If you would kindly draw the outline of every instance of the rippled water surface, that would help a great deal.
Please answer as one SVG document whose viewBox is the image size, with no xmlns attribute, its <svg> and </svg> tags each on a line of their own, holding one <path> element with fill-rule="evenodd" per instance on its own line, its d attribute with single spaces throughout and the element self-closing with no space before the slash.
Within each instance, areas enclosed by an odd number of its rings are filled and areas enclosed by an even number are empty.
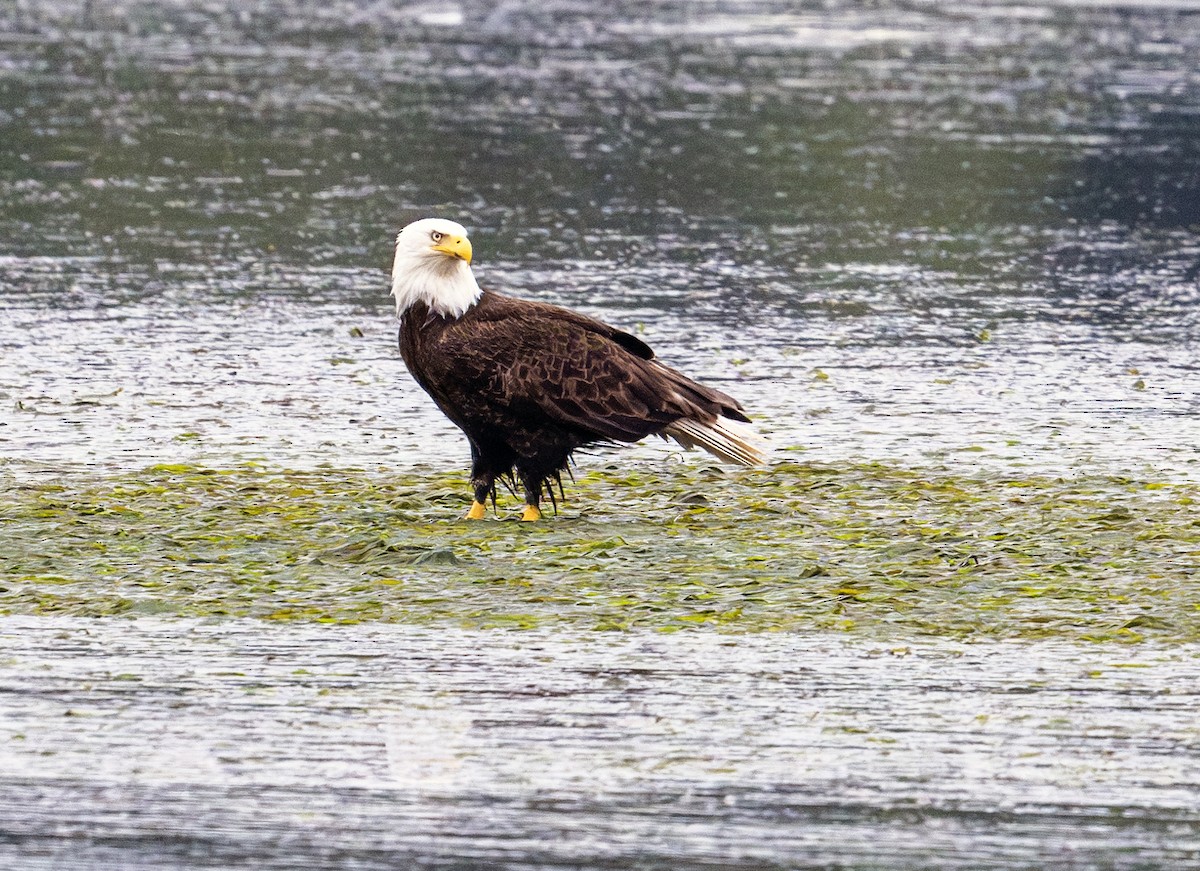
<svg viewBox="0 0 1200 871">
<path fill-rule="evenodd" d="M 1085 5 L 669 3 L 458 5 L 21 3 L 0 14 L 0 315 L 3 319 L 0 438 L 8 457 L 128 465 L 185 455 L 215 462 L 256 457 L 307 465 L 336 456 L 357 463 L 405 466 L 417 455 L 462 463 L 463 444 L 401 371 L 386 294 L 390 238 L 409 217 L 435 212 L 470 225 L 484 285 L 579 307 L 646 334 L 664 358 L 740 396 L 779 444 L 823 459 L 848 456 L 921 463 L 1026 464 L 1055 469 L 1155 469 L 1196 478 L 1200 153 L 1200 18 L 1188 4 L 1143 4 L 1119 11 Z"/>
<path fill-rule="evenodd" d="M 1200 480 L 1200 4 L 1179 0 L 1108 6 L 1090 3 L 480 2 L 15 2 L 0 4 L 0 462 L 6 469 L 127 470 L 157 462 L 284 467 L 461 468 L 466 446 L 402 371 L 387 293 L 391 238 L 409 218 L 441 213 L 469 225 L 484 286 L 580 308 L 644 335 L 664 359 L 740 397 L 782 454 L 820 462 L 875 461 L 915 468 Z M 1065 645 L 927 650 L 909 659 L 792 635 L 729 642 L 703 632 L 672 645 L 639 636 L 612 642 L 502 633 L 471 635 L 180 623 L 81 624 L 13 617 L 7 621 L 0 854 L 11 867 L 394 867 L 398 856 L 453 868 L 675 867 L 1152 868 L 1200 864 L 1196 810 L 1193 650 L 1099 653 Z M 629 461 L 661 463 L 659 444 L 631 449 Z"/>
<path fill-rule="evenodd" d="M 9 712 L 0 747 L 7 782 L 0 798 L 0 860 L 33 870 L 87 867 L 256 868 L 848 868 L 995 869 L 1192 867 L 1200 851 L 1195 819 L 1197 650 L 1193 649 L 1087 650 L 1054 644 L 884 647 L 772 634 L 736 638 L 710 634 L 599 633 L 583 640 L 539 633 L 432 631 L 402 627 L 268 627 L 144 619 L 137 621 L 0 620 L 7 657 L 0 669 Z"/>
</svg>

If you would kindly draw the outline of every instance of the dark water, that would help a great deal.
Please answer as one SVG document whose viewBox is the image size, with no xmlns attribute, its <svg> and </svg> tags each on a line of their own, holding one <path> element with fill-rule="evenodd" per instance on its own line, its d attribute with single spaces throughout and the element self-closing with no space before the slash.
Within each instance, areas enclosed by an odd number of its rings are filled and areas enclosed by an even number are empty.
<svg viewBox="0 0 1200 871">
<path fill-rule="evenodd" d="M 464 445 L 401 371 L 387 291 L 391 237 L 411 217 L 442 213 L 470 226 L 483 284 L 580 308 L 644 333 L 664 358 L 742 397 L 781 451 L 996 473 L 1017 467 L 1200 480 L 1200 5 L 1184 2 L 1126 4 L 654 2 L 437 3 L 17 2 L 0 3 L 0 457 L 11 472 L 50 462 L 136 469 L 154 461 L 406 467 L 465 462 Z M 20 868 L 299 867 L 711 868 L 1198 868 L 1194 715 L 1195 651 L 1153 652 L 931 647 L 916 662 L 810 640 L 745 639 L 728 657 L 717 635 L 687 636 L 644 673 L 639 637 L 621 651 L 555 637 L 362 634 L 238 624 L 211 630 L 142 621 L 89 627 L 35 621 L 6 624 L 0 857 Z M 647 446 L 629 458 L 660 463 L 662 446 Z"/>
</svg>

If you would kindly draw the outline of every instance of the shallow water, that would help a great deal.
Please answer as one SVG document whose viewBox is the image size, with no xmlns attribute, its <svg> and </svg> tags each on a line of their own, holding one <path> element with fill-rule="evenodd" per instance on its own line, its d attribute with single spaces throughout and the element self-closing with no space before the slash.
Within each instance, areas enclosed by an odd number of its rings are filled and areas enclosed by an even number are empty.
<svg viewBox="0 0 1200 871">
<path fill-rule="evenodd" d="M 1183 868 L 1199 858 L 1196 688 L 1200 684 L 1195 647 L 1083 648 L 1052 643 L 882 646 L 791 635 L 601 633 L 577 640 L 540 632 L 467 632 L 444 628 L 277 626 L 257 622 L 101 621 L 0 619 L 0 687 L 8 700 L 0 751 L 7 782 L 0 801 L 0 857 L 7 867 L 68 869 L 97 867 L 596 868 Z"/>
<path fill-rule="evenodd" d="M 1185 0 L 1125 4 L 704 2 L 362 4 L 357 2 L 19 2 L 0 5 L 0 464 L 16 476 L 57 468 L 73 485 L 158 462 L 221 466 L 369 468 L 372 476 L 464 466 L 466 446 L 402 371 L 387 293 L 390 238 L 410 218 L 439 212 L 469 225 L 485 286 L 577 307 L 643 334 L 665 359 L 741 398 L 784 456 L 970 472 L 980 484 L 1021 471 L 1199 482 L 1200 236 L 1200 6 Z M 137 620 L 0 617 L 0 865 L 30 869 L 158 867 L 844 868 L 1151 868 L 1198 866 L 1194 646 L 898 642 L 895 652 L 831 634 L 593 633 Z M 1144 546 L 1182 573 L 1198 557 L 1182 533 Z M 1145 617 L 1126 602 L 1099 617 L 1114 630 Z M 625 454 L 649 467 L 665 454 L 657 443 Z M 1064 561 L 1107 551 L 1071 540 Z"/>
<path fill-rule="evenodd" d="M 169 459 L 401 465 L 420 457 L 462 464 L 463 443 L 402 372 L 386 295 L 390 237 L 412 215 L 440 212 L 471 226 L 484 285 L 572 305 L 645 333 L 662 357 L 739 395 L 780 447 L 824 458 L 1092 471 L 1157 471 L 1197 478 L 1196 365 L 1200 315 L 1197 165 L 1200 19 L 1189 4 L 1143 4 L 1119 11 L 1082 5 L 960 4 L 861 8 L 851 4 L 608 4 L 602 13 L 572 3 L 390 8 L 272 1 L 264 4 L 30 4 L 0 12 L 0 350 L 0 440 L 6 457 L 129 466 Z"/>
</svg>

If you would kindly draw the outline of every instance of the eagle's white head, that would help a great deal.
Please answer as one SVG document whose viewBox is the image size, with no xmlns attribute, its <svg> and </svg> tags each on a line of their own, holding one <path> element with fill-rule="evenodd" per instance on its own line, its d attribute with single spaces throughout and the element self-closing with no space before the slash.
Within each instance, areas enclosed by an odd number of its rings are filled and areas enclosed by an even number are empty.
<svg viewBox="0 0 1200 871">
<path fill-rule="evenodd" d="M 460 317 L 477 301 L 482 293 L 471 271 L 472 247 L 464 227 L 453 221 L 428 217 L 410 224 L 397 235 L 395 257 L 392 272 L 392 295 L 396 300 L 397 314 L 401 315 L 417 301 L 424 302 L 434 311 L 445 316 Z"/>
</svg>

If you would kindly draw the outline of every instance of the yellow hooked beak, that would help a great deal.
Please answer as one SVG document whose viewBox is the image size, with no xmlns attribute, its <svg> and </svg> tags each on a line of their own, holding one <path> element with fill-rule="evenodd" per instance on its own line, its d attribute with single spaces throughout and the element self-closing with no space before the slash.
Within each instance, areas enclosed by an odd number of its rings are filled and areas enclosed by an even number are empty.
<svg viewBox="0 0 1200 871">
<path fill-rule="evenodd" d="M 451 257 L 464 260 L 469 264 L 472 259 L 472 247 L 470 242 L 466 237 L 451 235 L 444 235 L 439 243 L 432 246 L 432 250 L 439 252 Z"/>
</svg>

